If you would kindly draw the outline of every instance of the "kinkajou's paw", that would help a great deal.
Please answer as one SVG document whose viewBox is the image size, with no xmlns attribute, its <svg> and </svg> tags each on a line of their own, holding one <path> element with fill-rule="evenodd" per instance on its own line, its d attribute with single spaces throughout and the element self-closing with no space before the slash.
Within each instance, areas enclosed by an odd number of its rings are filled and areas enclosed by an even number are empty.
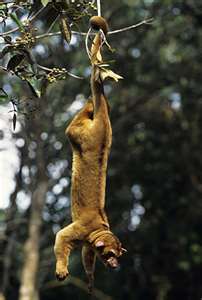
<svg viewBox="0 0 202 300">
<path fill-rule="evenodd" d="M 66 279 L 68 277 L 69 273 L 66 267 L 59 267 L 61 268 L 57 268 L 56 271 L 56 276 L 57 280 L 62 281 Z"/>
<path fill-rule="evenodd" d="M 66 271 L 62 271 L 64 272 L 56 272 L 56 277 L 58 281 L 63 281 L 68 277 L 69 273 Z"/>
</svg>

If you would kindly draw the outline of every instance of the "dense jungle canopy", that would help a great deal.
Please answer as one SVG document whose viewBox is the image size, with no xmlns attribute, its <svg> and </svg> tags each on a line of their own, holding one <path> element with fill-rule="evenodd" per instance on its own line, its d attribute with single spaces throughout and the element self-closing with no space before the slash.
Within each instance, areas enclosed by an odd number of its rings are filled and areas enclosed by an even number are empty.
<svg viewBox="0 0 202 300">
<path fill-rule="evenodd" d="M 114 71 L 125 78 L 117 83 L 106 81 L 105 91 L 110 103 L 111 111 L 110 115 L 113 129 L 113 143 L 109 161 L 106 196 L 106 208 L 113 231 L 120 239 L 128 252 L 121 260 L 120 268 L 115 271 L 107 270 L 101 263 L 97 262 L 95 278 L 95 299 L 162 300 L 182 299 L 186 300 L 201 299 L 202 295 L 201 275 L 202 271 L 202 132 L 201 128 L 202 124 L 202 3 L 198 0 L 102 0 L 102 14 L 108 21 L 111 30 L 119 29 L 139 22 L 148 17 L 154 17 L 153 23 L 108 36 L 108 43 L 116 50 L 112 53 L 105 48 L 105 57 Z M 75 251 L 71 257 L 71 278 L 61 284 L 57 282 L 54 275 L 55 261 L 53 246 L 56 232 L 70 221 L 71 148 L 64 134 L 65 129 L 68 123 L 90 94 L 89 76 L 90 72 L 90 64 L 86 53 L 84 36 L 73 35 L 69 45 L 59 34 L 37 39 L 31 47 L 32 56 L 28 60 L 50 69 L 54 68 L 63 68 L 85 79 L 81 80 L 67 75 L 45 82 L 39 75 L 30 90 L 30 84 L 4 70 L 13 54 L 9 53 L 0 56 L 0 86 L 9 96 L 1 95 L 0 113 L 10 118 L 6 128 L 0 130 L 0 153 L 2 157 L 9 149 L 4 142 L 10 133 L 15 122 L 13 118 L 15 112 L 7 113 L 14 108 L 9 100 L 16 99 L 17 117 L 16 130 L 12 134 L 12 138 L 17 148 L 19 166 L 13 172 L 15 187 L 10 196 L 9 204 L 0 210 L 0 297 L 10 300 L 24 300 L 89 299 L 86 289 L 86 278 L 81 264 L 80 251 Z M 50 28 L 55 16 L 44 9 L 34 23 L 38 35 L 46 33 Z M 23 298 L 22 285 L 28 279 L 34 283 L 35 293 L 34 298 Z M 87 32 L 89 18 L 87 14 L 73 30 Z M 0 23 L 2 33 L 11 29 L 16 19 L 9 23 L 5 18 L 6 26 Z M 37 79 L 41 88 L 47 84 L 47 89 L 38 97 Z M 59 23 L 55 22 L 50 31 L 55 32 L 59 30 Z M 1 51 L 6 46 L 6 40 L 1 37 L 0 43 Z M 36 0 L 34 10 L 38 11 L 41 6 L 41 1 Z M 17 65 L 16 59 L 9 66 L 11 70 Z M 9 34 L 14 40 L 17 36 L 17 32 Z M 15 13 L 20 17 L 24 13 L 20 10 Z M 3 178 L 0 178 L 0 189 L 2 189 Z M 11 164 L 13 158 L 6 156 Z"/>
</svg>

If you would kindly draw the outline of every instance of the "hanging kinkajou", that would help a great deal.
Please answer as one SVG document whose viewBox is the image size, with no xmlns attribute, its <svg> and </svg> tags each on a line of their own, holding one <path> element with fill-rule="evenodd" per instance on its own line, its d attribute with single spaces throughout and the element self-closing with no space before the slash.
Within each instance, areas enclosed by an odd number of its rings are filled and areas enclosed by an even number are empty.
<svg viewBox="0 0 202 300">
<path fill-rule="evenodd" d="M 91 84 L 92 99 L 88 100 L 81 111 L 76 115 L 66 130 L 66 134 L 70 141 L 73 152 L 71 195 L 71 201 L 72 223 L 57 233 L 54 247 L 56 258 L 56 276 L 58 280 L 63 280 L 69 275 L 68 265 L 70 252 L 78 242 L 82 242 L 82 259 L 85 270 L 89 280 L 89 287 L 92 287 L 95 262 L 97 256 L 107 267 L 116 268 L 118 265 L 118 259 L 126 250 L 122 248 L 121 244 L 117 237 L 111 232 L 105 210 L 105 198 L 106 176 L 108 158 L 112 141 L 112 131 L 109 116 L 109 106 L 106 98 L 104 92 L 102 80 L 100 74 L 100 69 L 99 65 L 102 61 L 100 50 L 103 43 L 103 32 L 105 36 L 108 27 L 106 21 L 100 17 L 93 17 L 91 24 L 94 29 L 102 29 L 95 36 L 91 50 L 91 61 L 92 65 Z"/>
</svg>

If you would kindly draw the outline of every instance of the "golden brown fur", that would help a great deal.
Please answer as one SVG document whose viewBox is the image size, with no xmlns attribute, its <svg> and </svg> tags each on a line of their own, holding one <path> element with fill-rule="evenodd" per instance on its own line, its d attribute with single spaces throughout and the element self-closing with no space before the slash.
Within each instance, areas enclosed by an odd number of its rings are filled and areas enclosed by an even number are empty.
<svg viewBox="0 0 202 300">
<path fill-rule="evenodd" d="M 100 80 L 97 66 L 94 64 L 92 68 L 91 84 L 92 96 L 92 100 L 87 101 L 83 108 L 75 117 L 67 128 L 66 133 L 70 141 L 73 152 L 72 175 L 71 200 L 72 223 L 57 233 L 55 245 L 56 265 L 56 275 L 59 280 L 65 279 L 68 274 L 68 264 L 69 256 L 71 251 L 78 241 L 83 242 L 82 256 L 83 264 L 89 280 L 90 287 L 92 287 L 95 259 L 97 255 L 102 260 L 104 264 L 113 268 L 118 266 L 117 258 L 122 255 L 123 249 L 119 241 L 110 230 L 106 214 L 104 209 L 105 203 L 106 174 L 107 168 L 108 158 L 112 140 L 112 133 L 110 121 L 108 113 L 108 105 L 107 100 L 104 94 L 102 82 Z M 99 34 L 96 41 L 99 42 Z"/>
</svg>

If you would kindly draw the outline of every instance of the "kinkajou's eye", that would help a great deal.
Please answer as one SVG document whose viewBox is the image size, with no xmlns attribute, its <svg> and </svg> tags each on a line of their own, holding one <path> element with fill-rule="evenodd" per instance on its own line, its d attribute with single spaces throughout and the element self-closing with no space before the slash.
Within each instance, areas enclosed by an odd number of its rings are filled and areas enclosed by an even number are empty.
<svg viewBox="0 0 202 300">
<path fill-rule="evenodd" d="M 116 254 L 114 250 L 110 250 L 110 251 L 104 254 L 103 255 L 104 260 L 105 259 L 109 259 L 111 257 L 116 257 Z"/>
</svg>

